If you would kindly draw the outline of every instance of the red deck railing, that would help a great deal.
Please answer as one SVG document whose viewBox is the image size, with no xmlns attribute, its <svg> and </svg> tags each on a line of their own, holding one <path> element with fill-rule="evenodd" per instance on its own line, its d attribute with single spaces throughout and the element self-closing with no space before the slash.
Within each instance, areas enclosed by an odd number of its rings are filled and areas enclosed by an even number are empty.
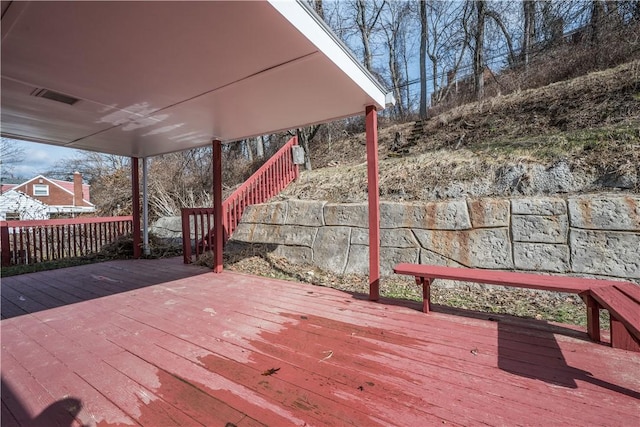
<svg viewBox="0 0 640 427">
<path fill-rule="evenodd" d="M 0 221 L 1 254 L 2 266 L 8 266 L 14 264 L 32 264 L 40 262 L 82 256 L 97 252 L 105 245 L 114 241 L 119 237 L 132 232 L 133 217 L 129 216 L 121 217 L 85 218 L 46 220 L 8 221 Z"/>
<path fill-rule="evenodd" d="M 234 232 L 247 206 L 266 202 L 280 192 L 299 176 L 299 166 L 293 163 L 292 147 L 298 144 L 297 137 L 293 137 L 222 203 L 222 217 L 225 243 Z M 185 263 L 192 263 L 194 255 L 196 259 L 203 253 L 213 247 L 213 235 L 214 213 L 213 208 L 184 208 L 181 210 L 182 218 L 183 254 Z M 191 242 L 196 242 L 193 249 Z"/>
</svg>

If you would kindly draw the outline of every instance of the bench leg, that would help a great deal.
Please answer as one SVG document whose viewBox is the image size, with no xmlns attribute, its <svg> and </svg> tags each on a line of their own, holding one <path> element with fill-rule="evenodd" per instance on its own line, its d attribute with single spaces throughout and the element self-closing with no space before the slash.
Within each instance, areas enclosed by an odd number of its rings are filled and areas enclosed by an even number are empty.
<svg viewBox="0 0 640 427">
<path fill-rule="evenodd" d="M 430 286 L 432 279 L 428 279 L 421 277 L 416 277 L 416 283 L 422 286 L 423 294 L 423 313 L 430 313 Z"/>
<path fill-rule="evenodd" d="M 600 328 L 599 315 L 600 307 L 596 300 L 592 296 L 587 294 L 583 298 L 586 304 L 587 308 L 587 329 L 588 335 L 592 341 L 596 342 L 600 342 Z"/>
<path fill-rule="evenodd" d="M 640 344 L 629 332 L 623 323 L 614 318 L 614 316 L 610 314 L 611 347 L 616 348 L 637 352 L 640 352 Z"/>
</svg>

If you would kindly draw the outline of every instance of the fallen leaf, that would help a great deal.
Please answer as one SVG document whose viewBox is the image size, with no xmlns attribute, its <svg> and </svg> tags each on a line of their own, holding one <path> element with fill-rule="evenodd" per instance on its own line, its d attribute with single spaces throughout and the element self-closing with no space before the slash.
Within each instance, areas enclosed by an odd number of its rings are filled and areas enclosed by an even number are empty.
<svg viewBox="0 0 640 427">
<path fill-rule="evenodd" d="M 276 373 L 281 369 L 279 368 L 270 368 L 262 373 L 263 376 L 270 376 Z"/>
</svg>

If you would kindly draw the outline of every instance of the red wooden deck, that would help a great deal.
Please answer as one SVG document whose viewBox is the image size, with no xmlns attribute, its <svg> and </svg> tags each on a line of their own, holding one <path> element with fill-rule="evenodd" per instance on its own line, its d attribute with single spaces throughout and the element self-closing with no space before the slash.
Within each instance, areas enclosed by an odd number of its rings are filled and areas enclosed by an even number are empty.
<svg viewBox="0 0 640 427">
<path fill-rule="evenodd" d="M 420 312 L 420 303 L 370 302 L 363 296 L 309 285 L 230 273 L 214 274 L 198 267 L 181 265 L 181 259 L 116 261 L 2 279 L 2 413 L 2 426 L 142 425 L 147 426 L 357 425 L 362 426 L 389 425 L 415 426 L 438 425 L 639 425 L 640 421 L 640 355 L 591 343 L 583 330 L 533 321 L 437 308 L 429 315 Z"/>
</svg>

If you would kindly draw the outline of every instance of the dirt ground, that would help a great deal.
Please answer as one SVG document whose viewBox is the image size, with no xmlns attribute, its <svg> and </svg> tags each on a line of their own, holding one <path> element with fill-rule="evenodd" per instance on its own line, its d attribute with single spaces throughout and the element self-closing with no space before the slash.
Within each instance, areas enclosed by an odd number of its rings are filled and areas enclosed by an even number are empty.
<svg viewBox="0 0 640 427">
<path fill-rule="evenodd" d="M 435 281 L 432 287 L 432 303 L 446 306 L 490 313 L 514 315 L 521 317 L 578 325 L 586 327 L 586 308 L 579 296 L 559 293 L 471 284 L 454 284 L 444 281 Z M 336 275 L 311 265 L 299 265 L 290 263 L 285 259 L 269 253 L 267 246 L 259 244 L 242 244 L 230 241 L 225 248 L 224 261 L 225 269 L 266 277 L 295 281 L 347 291 L 365 294 L 369 292 L 368 277 L 364 275 Z M 412 278 L 397 276 L 381 278 L 380 290 L 381 296 L 385 297 L 416 301 L 422 301 L 421 290 Z M 210 252 L 198 260 L 201 265 L 213 266 Z M 601 323 L 605 328 L 608 324 L 608 319 L 603 311 Z"/>
</svg>

